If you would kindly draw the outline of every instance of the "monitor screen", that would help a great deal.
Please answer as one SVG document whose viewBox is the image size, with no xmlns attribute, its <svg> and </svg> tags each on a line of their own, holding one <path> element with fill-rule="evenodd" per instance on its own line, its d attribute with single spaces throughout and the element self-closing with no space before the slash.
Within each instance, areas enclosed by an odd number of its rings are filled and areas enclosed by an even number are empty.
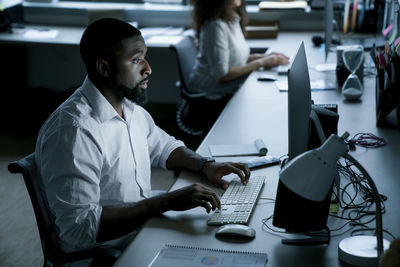
<svg viewBox="0 0 400 267">
<path fill-rule="evenodd" d="M 310 124 L 311 100 L 311 92 L 310 81 L 304 45 L 304 43 L 302 42 L 293 61 L 288 73 L 288 144 L 289 150 L 288 152 L 289 160 L 308 150 L 308 144 L 310 133 Z"/>
<path fill-rule="evenodd" d="M 315 118 L 311 121 L 310 116 L 313 109 L 312 106 L 310 81 L 304 43 L 302 43 L 293 61 L 288 73 L 288 129 L 289 161 L 304 152 L 310 149 L 310 143 L 316 143 L 312 134 L 315 130 L 315 125 L 322 125 L 319 123 L 315 123 Z M 273 225 L 277 227 L 285 229 L 290 232 L 302 232 L 323 230 L 326 226 L 329 209 L 331 194 L 328 194 L 322 202 L 318 202 L 306 199 L 294 193 L 279 180 L 277 192 L 273 220 Z M 307 179 L 307 177 L 298 177 L 298 179 Z"/>
</svg>

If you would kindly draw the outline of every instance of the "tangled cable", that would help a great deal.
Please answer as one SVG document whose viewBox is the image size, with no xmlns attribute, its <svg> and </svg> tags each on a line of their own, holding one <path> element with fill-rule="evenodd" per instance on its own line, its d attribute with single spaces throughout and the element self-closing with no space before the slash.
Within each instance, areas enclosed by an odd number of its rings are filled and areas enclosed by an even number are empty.
<svg viewBox="0 0 400 267">
<path fill-rule="evenodd" d="M 376 148 L 381 147 L 387 145 L 387 143 L 385 139 L 381 137 L 379 137 L 371 133 L 356 133 L 353 138 L 348 141 L 351 150 L 354 150 L 356 145 L 369 148 Z"/>
<path fill-rule="evenodd" d="M 332 232 L 337 232 L 348 225 L 352 227 L 343 232 L 335 235 L 340 235 L 350 230 L 352 235 L 358 232 L 365 231 L 375 231 L 375 228 L 368 227 L 368 224 L 376 220 L 376 212 L 374 208 L 374 202 L 373 193 L 365 177 L 358 170 L 353 163 L 346 159 L 345 159 L 343 163 L 337 161 L 337 166 L 340 176 L 348 180 L 348 183 L 343 186 L 340 191 L 340 195 L 335 196 L 339 199 L 339 205 L 341 209 L 341 215 L 334 214 L 330 214 L 330 216 L 341 219 L 346 221 L 343 225 L 335 229 L 331 229 Z M 388 200 L 386 196 L 381 194 L 380 197 L 380 202 L 382 209 L 382 215 L 386 212 L 384 201 Z M 384 229 L 383 231 L 389 235 L 394 239 L 394 236 L 388 231 Z"/>
</svg>

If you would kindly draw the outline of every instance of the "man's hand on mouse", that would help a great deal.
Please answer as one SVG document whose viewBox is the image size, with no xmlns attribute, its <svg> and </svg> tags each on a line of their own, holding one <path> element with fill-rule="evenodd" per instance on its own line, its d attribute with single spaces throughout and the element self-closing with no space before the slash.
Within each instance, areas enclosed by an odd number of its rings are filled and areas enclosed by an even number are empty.
<svg viewBox="0 0 400 267">
<path fill-rule="evenodd" d="M 246 185 L 250 177 L 250 170 L 246 164 L 229 162 L 211 162 L 204 165 L 203 172 L 207 177 L 210 182 L 217 184 L 224 189 L 228 188 L 228 183 L 222 179 L 222 177 L 232 173 L 238 175 L 244 185 Z"/>
</svg>

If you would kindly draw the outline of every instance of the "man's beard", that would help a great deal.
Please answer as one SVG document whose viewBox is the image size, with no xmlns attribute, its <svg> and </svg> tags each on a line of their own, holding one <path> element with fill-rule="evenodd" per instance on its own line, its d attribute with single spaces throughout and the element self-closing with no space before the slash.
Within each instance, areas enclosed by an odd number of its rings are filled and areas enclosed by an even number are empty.
<svg viewBox="0 0 400 267">
<path fill-rule="evenodd" d="M 140 87 L 141 83 L 148 80 L 149 78 L 147 77 L 139 82 L 134 88 L 130 88 L 126 86 L 121 84 L 117 84 L 115 90 L 118 96 L 122 97 L 120 98 L 125 98 L 141 106 L 142 106 L 147 103 L 147 90 Z"/>
</svg>

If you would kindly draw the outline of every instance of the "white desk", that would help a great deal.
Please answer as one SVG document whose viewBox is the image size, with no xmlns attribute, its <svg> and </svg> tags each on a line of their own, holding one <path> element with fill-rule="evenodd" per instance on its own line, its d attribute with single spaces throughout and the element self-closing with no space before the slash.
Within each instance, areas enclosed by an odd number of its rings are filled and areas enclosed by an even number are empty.
<svg viewBox="0 0 400 267">
<path fill-rule="evenodd" d="M 28 24 L 23 26 L 23 28 L 14 28 L 12 33 L 4 32 L 0 33 L 0 44 L 36 45 L 64 45 L 79 46 L 81 37 L 85 28 L 77 26 L 62 26 L 34 25 Z M 146 40 L 146 46 L 153 48 L 169 48 L 170 45 L 178 43 L 182 38 L 181 34 L 176 36 L 167 35 L 156 39 L 157 38 Z M 56 31 L 57 34 L 54 38 L 50 37 L 40 37 L 40 32 L 45 33 L 50 31 Z M 26 34 L 38 32 L 35 38 Z"/>
<path fill-rule="evenodd" d="M 135 239 L 118 260 L 114 266 L 147 266 L 164 245 L 168 244 L 250 251 L 268 253 L 269 259 L 267 266 L 341 266 L 337 254 L 337 247 L 340 240 L 348 236 L 348 233 L 337 237 L 332 237 L 329 245 L 309 246 L 289 246 L 281 244 L 281 238 L 289 236 L 273 233 L 263 226 L 261 220 L 273 214 L 273 204 L 269 201 L 260 199 L 249 224 L 257 231 L 256 238 L 249 242 L 242 242 L 233 238 L 217 239 L 214 235 L 216 227 L 207 226 L 207 220 L 210 215 L 205 213 L 204 209 L 198 208 L 184 212 L 166 212 L 165 217 L 149 219 Z M 198 152 L 203 155 L 209 155 L 208 144 L 246 143 L 259 137 L 263 139 L 269 150 L 269 155 L 280 156 L 287 153 L 287 93 L 280 92 L 270 83 L 256 81 L 261 72 L 254 72 L 232 99 L 200 146 Z M 337 103 L 339 111 L 339 134 L 348 131 L 353 135 L 359 132 L 370 132 L 386 138 L 388 146 L 377 149 L 358 148 L 353 154 L 364 166 L 374 179 L 380 192 L 388 196 L 386 204 L 387 212 L 383 217 L 383 225 L 396 236 L 400 236 L 400 215 L 398 209 L 400 186 L 400 152 L 400 130 L 381 129 L 375 128 L 375 101 L 374 76 L 364 79 L 366 89 L 360 103 L 346 103 L 338 91 L 312 92 L 315 103 Z M 293 57 L 302 39 L 304 39 L 307 53 L 309 67 L 313 67 L 316 63 L 323 63 L 323 52 L 311 46 L 311 34 L 300 33 L 290 34 L 280 33 L 278 38 L 271 46 L 271 50 L 284 51 Z M 275 198 L 279 168 L 275 166 L 254 171 L 252 175 L 266 175 L 267 179 L 261 197 Z M 208 186 L 204 178 L 187 172 L 183 172 L 171 190 L 202 180 Z M 310 71 L 311 78 L 323 75 L 328 79 L 335 80 L 335 73 L 323 74 Z M 343 221 L 330 218 L 327 224 L 332 228 L 342 225 Z M 215 189 L 221 194 L 221 189 Z"/>
</svg>

